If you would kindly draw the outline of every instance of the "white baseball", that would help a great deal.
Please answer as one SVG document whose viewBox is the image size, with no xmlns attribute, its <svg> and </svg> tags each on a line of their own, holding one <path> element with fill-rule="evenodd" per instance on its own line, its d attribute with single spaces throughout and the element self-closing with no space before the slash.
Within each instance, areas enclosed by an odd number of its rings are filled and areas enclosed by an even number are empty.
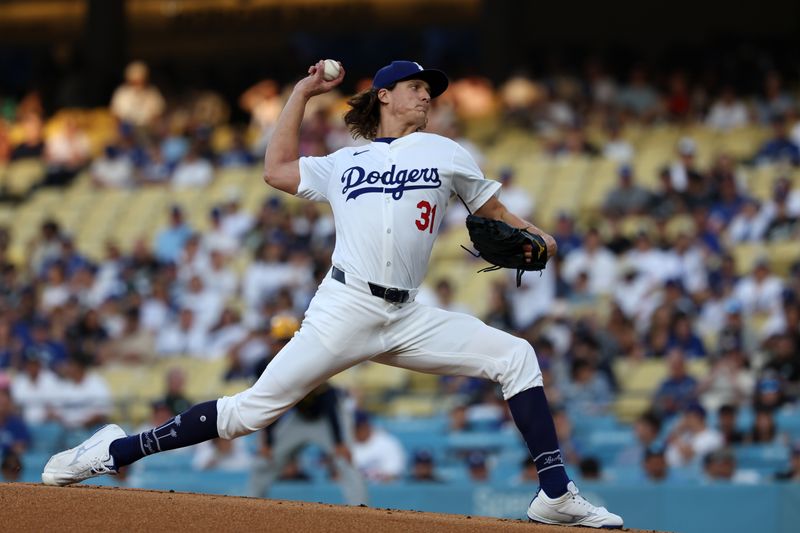
<svg viewBox="0 0 800 533">
<path fill-rule="evenodd" d="M 336 79 L 339 75 L 341 71 L 341 67 L 339 63 L 331 59 L 326 59 L 324 62 L 324 71 L 323 76 L 325 81 L 330 81 Z"/>
</svg>

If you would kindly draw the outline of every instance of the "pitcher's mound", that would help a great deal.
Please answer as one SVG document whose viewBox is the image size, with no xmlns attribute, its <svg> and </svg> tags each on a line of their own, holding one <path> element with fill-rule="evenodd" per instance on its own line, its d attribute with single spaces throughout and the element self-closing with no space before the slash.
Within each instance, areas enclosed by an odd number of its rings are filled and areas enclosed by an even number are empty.
<svg viewBox="0 0 800 533">
<path fill-rule="evenodd" d="M 89 486 L 55 487 L 20 483 L 16 484 L 0 484 L 0 522 L 5 530 L 18 532 L 27 531 L 93 531 L 227 531 L 285 533 L 311 532 L 342 533 L 367 533 L 398 532 L 405 533 L 494 532 L 565 533 L 565 527 L 547 526 L 514 520 L 344 506 L 251 498 Z"/>
</svg>

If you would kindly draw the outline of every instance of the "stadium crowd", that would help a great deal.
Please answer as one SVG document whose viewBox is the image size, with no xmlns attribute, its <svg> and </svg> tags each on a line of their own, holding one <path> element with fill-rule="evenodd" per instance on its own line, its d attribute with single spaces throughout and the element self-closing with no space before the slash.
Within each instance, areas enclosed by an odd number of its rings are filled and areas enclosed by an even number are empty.
<svg viewBox="0 0 800 533">
<path fill-rule="evenodd" d="M 622 83 L 591 63 L 582 76 L 553 75 L 538 80 L 518 74 L 496 88 L 481 78 L 457 79 L 433 109 L 429 130 L 456 138 L 483 164 L 485 148 L 503 134 L 477 140 L 466 137 L 463 125 L 493 117 L 505 128 L 536 134 L 546 158 L 598 157 L 618 163 L 618 181 L 607 193 L 594 220 L 566 210 L 540 224 L 557 238 L 560 252 L 541 277 L 528 275 L 518 290 L 510 280 L 493 280 L 484 321 L 528 339 L 537 351 L 565 453 L 587 479 L 612 479 L 605 469 L 633 467 L 640 479 L 748 483 L 800 476 L 800 261 L 778 270 L 769 254 L 754 258 L 753 268 L 743 273 L 734 250 L 739 244 L 797 243 L 800 238 L 800 101 L 775 72 L 766 72 L 758 92 L 740 95 L 733 84 L 697 85 L 677 71 L 656 87 L 638 67 Z M 256 213 L 241 208 L 242 190 L 232 189 L 209 213 L 205 231 L 192 227 L 185 216 L 192 206 L 170 205 L 167 226 L 129 250 L 109 241 L 102 260 L 91 260 L 56 220 L 46 220 L 20 263 L 9 256 L 14 224 L 0 228 L 0 444 L 4 477 L 14 479 L 32 442 L 28 427 L 52 422 L 73 431 L 91 429 L 111 417 L 115 394 L 97 371 L 111 365 L 150 365 L 176 355 L 226 361 L 225 380 L 252 380 L 274 354 L 268 323 L 281 313 L 301 317 L 318 283 L 329 271 L 334 229 L 330 213 L 314 204 L 290 204 L 277 195 L 267 199 Z M 47 165 L 39 187 L 68 187 L 77 180 L 90 180 L 96 188 L 205 188 L 221 169 L 258 166 L 286 92 L 273 80 L 262 81 L 244 92 L 238 104 L 252 116 L 250 125 L 231 124 L 225 100 L 207 90 L 171 102 L 149 81 L 147 65 L 132 63 L 109 105 L 114 127 L 98 131 L 79 119 L 47 117 L 35 92 L 4 106 L 0 129 L 0 166 L 34 157 Z M 699 144 L 690 136 L 681 137 L 659 174 L 641 185 L 635 172 L 636 144 L 624 132 L 631 127 L 651 128 L 663 124 L 704 127 L 724 135 L 739 128 L 758 127 L 771 133 L 744 158 L 715 153 L 710 165 L 698 163 Z M 635 416 L 630 440 L 600 458 L 579 429 L 593 419 L 613 419 L 618 400 L 630 389 L 616 368 L 660 359 L 669 372 Z M 449 432 L 500 431 L 510 419 L 495 387 L 479 379 L 441 379 L 438 394 L 450 400 Z M 373 456 L 378 438 L 387 472 L 367 472 L 375 482 L 403 478 L 440 482 L 433 453 L 422 447 L 408 451 L 361 411 L 353 458 Z M 340 119 L 344 98 L 334 93 L 315 99 L 301 130 L 301 153 L 319 156 L 353 143 Z M 546 197 L 532 198 L 510 160 L 487 176 L 504 182 L 500 197 L 514 211 L 533 220 Z M 792 455 L 784 471 L 749 470 L 737 464 L 738 450 L 759 445 L 780 445 Z M 246 449 L 218 442 L 198 450 L 197 468 L 247 468 Z M 457 311 L 470 311 L 469 302 L 459 301 L 454 278 L 433 279 L 419 300 Z M 154 422 L 182 410 L 191 401 L 181 389 L 186 376 L 171 371 L 167 397 L 153 406 Z M 766 165 L 776 168 L 769 199 L 757 199 L 741 169 Z M 471 480 L 488 480 L 493 458 L 477 448 L 462 456 Z M 519 481 L 535 481 L 535 469 L 520 455 Z M 445 232 L 460 225 L 460 206 L 452 205 Z M 242 270 L 232 266 L 242 254 L 253 258 Z M 697 361 L 704 365 L 700 376 L 688 369 Z M 286 476 L 303 479 L 295 463 Z M 358 405 L 358 390 L 348 391 Z"/>
</svg>

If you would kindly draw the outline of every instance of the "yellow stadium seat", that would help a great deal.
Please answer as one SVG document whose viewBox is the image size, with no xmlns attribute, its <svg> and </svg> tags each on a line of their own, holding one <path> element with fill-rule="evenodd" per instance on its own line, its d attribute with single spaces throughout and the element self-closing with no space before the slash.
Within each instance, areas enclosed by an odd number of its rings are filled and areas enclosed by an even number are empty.
<svg viewBox="0 0 800 533">
<path fill-rule="evenodd" d="M 761 243 L 742 243 L 735 245 L 732 249 L 732 254 L 734 261 L 736 272 L 739 276 L 747 275 L 751 273 L 755 264 L 760 258 L 769 257 L 768 250 L 765 244 Z"/>
<path fill-rule="evenodd" d="M 772 270 L 778 275 L 787 277 L 793 264 L 800 261 L 800 246 L 797 241 L 790 240 L 771 243 L 767 246 L 767 257 L 769 258 Z"/>
<path fill-rule="evenodd" d="M 437 401 L 431 396 L 405 395 L 394 398 L 390 401 L 386 409 L 386 414 L 395 417 L 428 417 L 437 413 Z"/>
<path fill-rule="evenodd" d="M 1 184 L 5 193 L 14 196 L 23 196 L 29 193 L 34 186 L 42 182 L 45 175 L 45 165 L 40 159 L 23 159 L 9 164 L 5 170 Z"/>
</svg>

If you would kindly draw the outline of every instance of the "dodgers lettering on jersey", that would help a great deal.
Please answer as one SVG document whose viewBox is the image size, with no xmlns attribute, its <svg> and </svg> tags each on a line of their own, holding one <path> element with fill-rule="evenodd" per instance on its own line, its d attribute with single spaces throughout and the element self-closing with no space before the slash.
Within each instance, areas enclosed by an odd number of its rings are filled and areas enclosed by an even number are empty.
<svg viewBox="0 0 800 533">
<path fill-rule="evenodd" d="M 438 168 L 408 169 L 397 170 L 396 165 L 392 165 L 388 171 L 382 173 L 376 170 L 368 171 L 362 167 L 356 166 L 347 169 L 343 174 L 341 180 L 344 185 L 342 192 L 346 195 L 347 200 L 353 199 L 365 193 L 376 192 L 392 194 L 393 199 L 398 200 L 402 198 L 404 191 L 409 190 L 438 188 L 441 184 Z M 416 184 L 420 181 L 424 183 Z"/>
<path fill-rule="evenodd" d="M 333 264 L 359 278 L 387 286 L 410 289 L 418 288 L 425 276 L 432 248 L 451 196 L 458 193 L 473 213 L 500 190 L 500 183 L 486 179 L 469 153 L 454 141 L 438 135 L 416 132 L 390 142 L 373 142 L 365 146 L 343 148 L 325 157 L 301 157 L 300 162 L 300 182 L 297 195 L 302 198 L 330 202 L 336 226 L 336 242 L 332 258 Z"/>
</svg>

